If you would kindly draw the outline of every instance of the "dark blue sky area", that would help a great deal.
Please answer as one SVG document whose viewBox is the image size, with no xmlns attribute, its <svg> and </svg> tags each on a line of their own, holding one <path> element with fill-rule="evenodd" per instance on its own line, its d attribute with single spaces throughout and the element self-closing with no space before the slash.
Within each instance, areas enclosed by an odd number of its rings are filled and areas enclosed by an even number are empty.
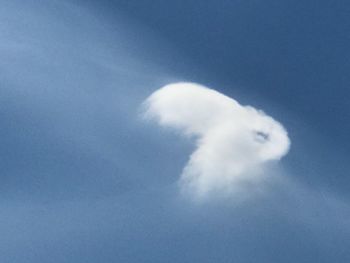
<svg viewBox="0 0 350 263">
<path fill-rule="evenodd" d="M 221 89 L 229 93 L 237 85 L 258 96 L 263 96 L 283 106 L 303 119 L 324 135 L 340 141 L 339 147 L 349 150 L 350 146 L 347 139 L 349 132 L 349 113 L 346 109 L 350 98 L 349 86 L 350 82 L 349 71 L 350 55 L 349 51 L 350 39 L 348 32 L 350 25 L 350 4 L 346 1 L 304 1 L 300 2 L 286 1 L 158 1 L 132 1 L 115 1 L 115 8 L 121 8 L 136 19 L 149 26 L 196 62 L 198 68 L 205 70 L 208 82 L 223 83 Z"/>
</svg>

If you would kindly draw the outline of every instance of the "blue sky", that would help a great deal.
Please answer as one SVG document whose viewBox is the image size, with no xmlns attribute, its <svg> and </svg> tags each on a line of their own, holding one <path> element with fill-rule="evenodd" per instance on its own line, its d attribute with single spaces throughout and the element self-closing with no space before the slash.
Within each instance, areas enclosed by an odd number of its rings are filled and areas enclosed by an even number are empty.
<svg viewBox="0 0 350 263">
<path fill-rule="evenodd" d="M 0 262 L 8 263 L 41 262 L 207 262 L 346 262 L 350 260 L 350 198 L 349 194 L 350 114 L 347 104 L 350 100 L 349 49 L 350 4 L 345 1 L 252 1 L 179 0 L 175 1 L 93 0 L 36 1 L 0 0 L 0 181 Z M 285 126 L 291 142 L 290 150 L 273 170 L 279 179 L 268 186 L 262 195 L 257 195 L 243 201 L 232 199 L 197 204 L 179 194 L 178 179 L 196 146 L 195 141 L 142 118 L 142 102 L 163 85 L 184 81 L 194 82 L 210 87 L 242 104 L 261 109 Z"/>
</svg>

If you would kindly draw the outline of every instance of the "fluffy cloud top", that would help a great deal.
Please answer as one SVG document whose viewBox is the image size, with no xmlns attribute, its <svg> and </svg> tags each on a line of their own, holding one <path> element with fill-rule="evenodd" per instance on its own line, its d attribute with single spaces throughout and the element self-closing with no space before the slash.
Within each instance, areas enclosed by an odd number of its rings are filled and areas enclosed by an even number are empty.
<svg viewBox="0 0 350 263">
<path fill-rule="evenodd" d="M 162 126 L 174 128 L 196 139 L 196 147 L 184 169 L 180 179 L 180 183 L 184 191 L 198 198 L 203 198 L 213 194 L 229 195 L 242 189 L 242 185 L 247 185 L 258 182 L 263 176 L 264 164 L 270 161 L 279 160 L 289 151 L 290 142 L 287 133 L 281 124 L 263 112 L 250 106 L 242 106 L 236 101 L 216 91 L 194 83 L 177 83 L 167 85 L 153 93 L 146 101 L 146 116 L 156 120 Z"/>
</svg>

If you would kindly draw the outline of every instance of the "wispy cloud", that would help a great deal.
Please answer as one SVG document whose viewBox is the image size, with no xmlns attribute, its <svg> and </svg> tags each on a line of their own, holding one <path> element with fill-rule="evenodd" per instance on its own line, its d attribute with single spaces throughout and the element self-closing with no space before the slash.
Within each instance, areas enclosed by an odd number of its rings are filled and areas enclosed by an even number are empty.
<svg viewBox="0 0 350 263">
<path fill-rule="evenodd" d="M 197 84 L 189 83 L 178 83 L 167 85 L 153 93 L 145 102 L 146 107 L 145 114 L 147 118 L 155 119 L 161 126 L 175 128 L 187 136 L 195 138 L 196 142 L 196 149 L 191 155 L 188 162 L 183 170 L 180 180 L 181 189 L 187 194 L 201 200 L 213 195 L 226 196 L 245 193 L 246 188 L 260 183 L 265 176 L 265 165 L 271 161 L 278 161 L 289 151 L 290 141 L 286 131 L 281 124 L 263 112 L 250 106 L 242 106 L 235 100 L 216 91 Z"/>
</svg>

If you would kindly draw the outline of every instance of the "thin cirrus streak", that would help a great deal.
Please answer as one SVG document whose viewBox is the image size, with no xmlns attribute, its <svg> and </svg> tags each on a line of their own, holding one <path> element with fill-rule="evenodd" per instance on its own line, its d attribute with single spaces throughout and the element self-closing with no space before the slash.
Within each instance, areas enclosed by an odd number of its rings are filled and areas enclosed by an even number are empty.
<svg viewBox="0 0 350 263">
<path fill-rule="evenodd" d="M 145 100 L 145 114 L 147 118 L 155 119 L 160 126 L 174 128 L 187 136 L 194 137 L 196 141 L 196 149 L 191 155 L 180 177 L 180 183 L 182 191 L 199 200 L 214 195 L 230 196 L 234 194 L 249 190 L 244 188 L 244 185 L 252 185 L 259 182 L 263 177 L 265 165 L 270 162 L 280 160 L 289 151 L 290 143 L 287 132 L 281 124 L 263 112 L 250 106 L 242 106 L 237 101 L 209 88 L 193 83 L 177 83 L 167 85 L 156 91 Z"/>
</svg>

